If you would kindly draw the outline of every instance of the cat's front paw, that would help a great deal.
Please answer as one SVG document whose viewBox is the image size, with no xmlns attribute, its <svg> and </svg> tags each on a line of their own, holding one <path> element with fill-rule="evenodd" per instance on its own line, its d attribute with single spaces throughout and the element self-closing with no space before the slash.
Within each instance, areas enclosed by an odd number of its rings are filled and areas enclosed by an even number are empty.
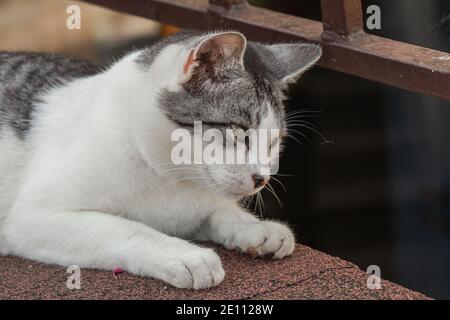
<svg viewBox="0 0 450 320">
<path fill-rule="evenodd" d="M 212 249 L 199 248 L 194 250 L 190 250 L 164 262 L 164 273 L 163 280 L 179 288 L 187 288 L 200 289 L 209 288 L 218 285 L 224 279 L 225 273 L 222 267 L 221 261 L 219 257 Z"/>
<path fill-rule="evenodd" d="M 280 259 L 291 254 L 295 247 L 295 239 L 291 230 L 286 226 L 280 223 L 271 221 L 261 221 L 249 224 L 245 224 L 238 227 L 231 238 L 225 242 L 225 247 L 229 249 L 238 249 L 253 256 L 267 257 L 275 259 Z"/>
</svg>

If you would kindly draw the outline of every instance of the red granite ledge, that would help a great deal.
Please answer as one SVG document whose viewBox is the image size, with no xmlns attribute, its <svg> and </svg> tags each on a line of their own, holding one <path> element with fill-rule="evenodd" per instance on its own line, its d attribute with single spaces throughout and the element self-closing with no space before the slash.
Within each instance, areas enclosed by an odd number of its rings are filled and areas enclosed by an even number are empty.
<svg viewBox="0 0 450 320">
<path fill-rule="evenodd" d="M 368 275 L 352 263 L 317 251 L 302 245 L 297 245 L 293 255 L 283 260 L 272 260 L 254 259 L 236 252 L 214 247 L 221 256 L 226 274 L 225 280 L 217 287 L 205 290 L 181 290 L 154 279 L 139 277 L 126 273 L 114 277 L 111 271 L 81 270 L 81 290 L 69 290 L 66 286 L 67 274 L 65 268 L 47 265 L 28 260 L 10 256 L 0 257 L 0 299 L 339 299 L 430 299 L 423 294 L 409 290 L 386 280 L 382 280 L 382 290 L 368 290 L 366 283 Z"/>
</svg>

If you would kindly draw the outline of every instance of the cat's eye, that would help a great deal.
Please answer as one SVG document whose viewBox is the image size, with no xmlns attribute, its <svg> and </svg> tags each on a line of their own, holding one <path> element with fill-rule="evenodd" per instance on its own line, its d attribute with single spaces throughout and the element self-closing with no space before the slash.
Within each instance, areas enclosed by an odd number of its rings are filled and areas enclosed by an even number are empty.
<svg viewBox="0 0 450 320">
<path fill-rule="evenodd" d="M 239 126 L 234 124 L 230 124 L 231 129 L 233 130 L 233 134 L 236 136 L 241 136 L 244 131 L 244 129 L 243 128 Z"/>
<path fill-rule="evenodd" d="M 270 145 L 269 149 L 271 149 L 278 144 L 280 140 L 279 137 L 275 137 L 275 139 L 274 137 Z"/>
<path fill-rule="evenodd" d="M 230 124 L 230 126 L 233 132 L 233 134 L 235 138 L 235 145 L 237 141 L 244 142 L 248 151 L 249 148 L 249 143 L 250 143 L 248 135 L 246 135 L 245 130 L 244 128 L 238 125 L 234 124 Z"/>
</svg>

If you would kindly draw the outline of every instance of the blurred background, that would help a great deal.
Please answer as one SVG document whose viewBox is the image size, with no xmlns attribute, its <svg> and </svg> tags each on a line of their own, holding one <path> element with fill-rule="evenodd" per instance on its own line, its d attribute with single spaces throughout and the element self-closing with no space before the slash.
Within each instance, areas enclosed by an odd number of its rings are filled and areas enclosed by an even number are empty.
<svg viewBox="0 0 450 320">
<path fill-rule="evenodd" d="M 315 68 L 304 76 L 301 82 L 291 89 L 288 110 L 305 109 L 319 111 L 318 117 L 303 118 L 316 126 L 322 135 L 334 143 L 327 143 L 313 130 L 301 128 L 297 137 L 302 144 L 290 140 L 281 164 L 279 179 L 287 191 L 276 182 L 271 182 L 282 204 L 269 192 L 264 192 L 265 209 L 263 215 L 287 220 L 294 228 L 300 242 L 319 250 L 353 262 L 364 270 L 370 265 L 380 265 L 382 277 L 433 297 L 450 299 L 450 142 L 450 103 L 320 68 Z M 57 52 L 88 59 L 103 65 L 132 49 L 150 44 L 160 37 L 176 31 L 173 27 L 161 25 L 152 21 L 117 13 L 79 2 L 59 0 L 0 0 L 0 50 Z M 382 19 L 381 30 L 367 32 L 401 41 L 450 52 L 450 0 L 366 0 L 363 8 L 376 3 L 381 7 Z M 321 20 L 319 1 L 293 0 L 252 0 L 252 4 L 316 20 Z M 71 3 L 81 6 L 82 30 L 66 29 L 67 8 Z"/>
</svg>

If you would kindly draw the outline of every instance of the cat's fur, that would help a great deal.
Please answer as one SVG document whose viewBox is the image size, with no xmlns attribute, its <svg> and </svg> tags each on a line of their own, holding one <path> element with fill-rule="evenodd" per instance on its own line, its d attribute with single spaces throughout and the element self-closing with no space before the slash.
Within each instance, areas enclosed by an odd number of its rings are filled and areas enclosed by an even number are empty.
<svg viewBox="0 0 450 320">
<path fill-rule="evenodd" d="M 261 221 L 241 208 L 237 201 L 244 195 L 258 192 L 251 175 L 259 171 L 256 165 L 177 167 L 170 161 L 171 133 L 178 127 L 191 128 L 195 119 L 222 130 L 225 124 L 235 124 L 249 128 L 284 128 L 283 90 L 320 57 L 321 49 L 313 45 L 289 44 L 271 46 L 247 42 L 242 34 L 233 32 L 203 34 L 184 32 L 164 40 L 150 48 L 129 54 L 106 70 L 99 70 L 88 63 L 53 55 L 20 53 L 0 53 L 0 253 L 16 255 L 48 263 L 105 269 L 120 267 L 134 274 L 155 277 L 181 288 L 204 288 L 216 285 L 225 278 L 220 259 L 214 251 L 185 240 L 210 240 L 231 248 L 281 258 L 293 252 L 295 239 L 289 228 L 277 222 Z"/>
</svg>

